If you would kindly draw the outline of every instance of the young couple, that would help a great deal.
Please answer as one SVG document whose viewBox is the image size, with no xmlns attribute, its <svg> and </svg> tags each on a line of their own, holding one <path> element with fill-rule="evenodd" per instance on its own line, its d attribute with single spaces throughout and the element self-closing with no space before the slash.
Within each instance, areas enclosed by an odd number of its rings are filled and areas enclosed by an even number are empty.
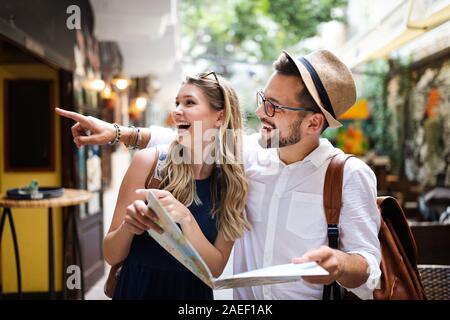
<svg viewBox="0 0 450 320">
<path fill-rule="evenodd" d="M 148 210 L 144 201 L 150 173 L 161 182 L 152 190 L 208 265 L 215 277 L 222 273 L 234 244 L 234 272 L 238 273 L 278 264 L 316 261 L 329 272 L 328 276 L 302 278 L 292 283 L 234 289 L 234 299 L 321 299 L 324 285 L 335 281 L 362 299 L 371 299 L 381 274 L 380 267 L 381 255 L 378 235 L 380 220 L 376 202 L 376 177 L 360 159 L 350 158 L 345 165 L 342 195 L 343 204 L 339 222 L 340 250 L 328 248 L 327 226 L 323 205 L 323 192 L 325 173 L 331 158 L 341 151 L 319 136 L 328 127 L 339 127 L 338 117 L 355 103 L 356 89 L 350 70 L 334 55 L 327 50 L 320 50 L 298 59 L 284 51 L 274 63 L 274 71 L 263 91 L 257 93 L 257 115 L 262 125 L 260 133 L 241 137 L 243 123 L 236 93 L 224 79 L 211 72 L 187 78 L 178 92 L 173 116 L 178 132 L 156 126 L 141 130 L 140 151 L 135 155 L 122 183 L 111 226 L 104 240 L 104 257 L 110 265 L 124 261 L 114 299 L 213 299 L 212 291 L 155 242 L 146 231 L 151 228 L 158 230 L 154 213 Z M 76 145 L 104 144 L 115 140 L 117 131 L 121 131 L 121 142 L 130 144 L 135 131 L 130 128 L 118 127 L 94 118 L 57 108 L 56 113 L 78 122 L 71 128 Z M 215 129 L 214 143 L 203 139 L 203 134 L 194 133 L 194 123 L 200 123 L 202 133 Z M 204 154 L 212 154 L 216 162 L 205 161 Z M 186 161 L 174 161 L 181 156 Z"/>
</svg>

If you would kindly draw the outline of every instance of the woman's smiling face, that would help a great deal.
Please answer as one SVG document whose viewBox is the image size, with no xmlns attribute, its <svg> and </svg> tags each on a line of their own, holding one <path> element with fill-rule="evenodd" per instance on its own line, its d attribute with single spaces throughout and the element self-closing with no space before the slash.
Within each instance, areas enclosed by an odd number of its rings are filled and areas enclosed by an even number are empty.
<svg viewBox="0 0 450 320">
<path fill-rule="evenodd" d="M 211 106 L 207 97 L 199 87 L 193 84 L 187 83 L 182 85 L 176 97 L 176 109 L 171 113 L 177 129 L 178 137 L 178 141 L 187 147 L 192 148 L 194 143 L 196 146 L 198 142 L 203 146 L 203 136 L 206 131 L 220 126 L 220 111 L 214 110 Z M 195 128 L 195 137 L 194 134 L 194 126 Z"/>
</svg>

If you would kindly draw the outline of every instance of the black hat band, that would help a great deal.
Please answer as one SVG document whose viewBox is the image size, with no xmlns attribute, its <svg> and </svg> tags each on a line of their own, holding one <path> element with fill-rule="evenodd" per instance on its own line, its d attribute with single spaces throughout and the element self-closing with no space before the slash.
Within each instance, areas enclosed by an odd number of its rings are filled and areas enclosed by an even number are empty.
<svg viewBox="0 0 450 320">
<path fill-rule="evenodd" d="M 310 74 L 314 84 L 318 92 L 320 98 L 326 110 L 327 111 L 332 115 L 335 120 L 337 118 L 336 117 L 330 101 L 329 97 L 319 76 L 314 68 L 309 61 L 304 58 L 305 57 L 301 57 L 300 56 L 299 61 L 303 64 Z"/>
</svg>

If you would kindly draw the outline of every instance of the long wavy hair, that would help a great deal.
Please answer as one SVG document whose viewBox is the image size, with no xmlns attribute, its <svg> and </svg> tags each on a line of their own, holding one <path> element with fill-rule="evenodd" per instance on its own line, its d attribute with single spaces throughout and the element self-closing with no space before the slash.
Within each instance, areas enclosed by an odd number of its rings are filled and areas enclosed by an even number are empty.
<svg viewBox="0 0 450 320">
<path fill-rule="evenodd" d="M 218 229 L 222 231 L 226 240 L 230 241 L 241 237 L 250 226 L 244 211 L 248 190 L 248 184 L 242 162 L 242 136 L 243 120 L 237 96 L 234 90 L 224 78 L 218 76 L 218 81 L 211 76 L 209 77 L 187 77 L 184 84 L 192 84 L 201 89 L 208 99 L 211 107 L 215 110 L 223 110 L 223 121 L 215 137 L 213 151 L 216 164 L 213 171 L 211 183 L 212 209 L 212 216 L 218 221 Z M 178 201 L 189 207 L 193 202 L 199 205 L 200 201 L 196 192 L 193 166 L 189 158 L 190 153 L 178 141 L 174 141 L 169 148 L 166 160 L 161 170 L 162 179 L 160 188 L 170 191 Z M 189 161 L 174 161 L 174 158 L 181 154 Z"/>
</svg>

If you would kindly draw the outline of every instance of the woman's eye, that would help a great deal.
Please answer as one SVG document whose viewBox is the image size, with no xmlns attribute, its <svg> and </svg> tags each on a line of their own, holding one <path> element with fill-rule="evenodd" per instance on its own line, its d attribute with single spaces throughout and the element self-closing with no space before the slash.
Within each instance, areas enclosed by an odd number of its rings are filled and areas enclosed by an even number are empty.
<svg viewBox="0 0 450 320">
<path fill-rule="evenodd" d="M 175 103 L 176 108 L 177 107 L 179 106 L 179 102 L 177 100 Z"/>
<path fill-rule="evenodd" d="M 192 100 L 187 100 L 186 103 L 186 105 L 189 105 L 194 104 L 194 101 Z"/>
</svg>

